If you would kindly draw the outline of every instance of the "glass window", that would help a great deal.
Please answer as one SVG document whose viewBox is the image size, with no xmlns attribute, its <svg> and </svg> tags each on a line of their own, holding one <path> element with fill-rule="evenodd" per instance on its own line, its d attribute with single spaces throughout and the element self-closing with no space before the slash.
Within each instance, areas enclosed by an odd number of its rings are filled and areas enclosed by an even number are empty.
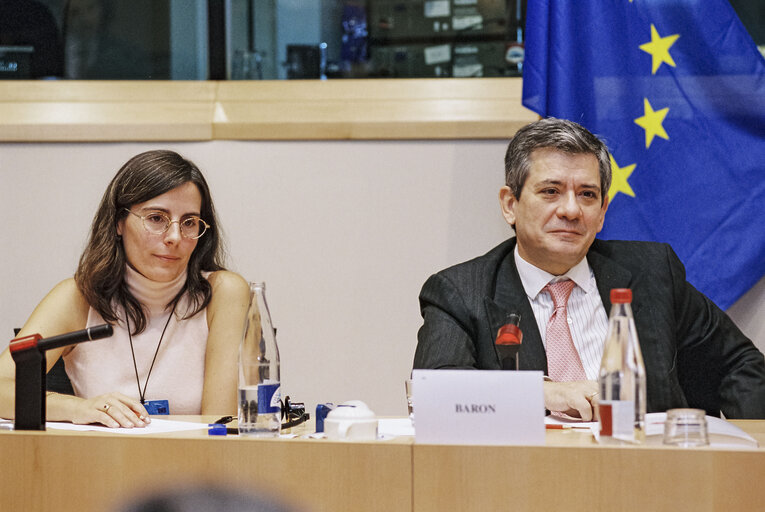
<svg viewBox="0 0 765 512">
<path fill-rule="evenodd" d="M 0 5 L 0 78 L 138 79 L 151 80 L 366 78 L 478 77 L 521 76 L 523 60 L 523 40 L 526 0 L 1 0 Z M 730 0 L 760 49 L 765 50 L 765 3 L 760 0 Z"/>
<path fill-rule="evenodd" d="M 309 2 L 298 0 L 231 0 L 231 78 L 238 79 L 367 78 L 478 77 L 519 76 L 523 57 L 523 22 L 526 0 L 318 0 Z"/>
<path fill-rule="evenodd" d="M 207 1 L 201 0 L 1 0 L 0 8 L 0 75 L 4 78 L 37 78 L 166 80 L 171 79 L 207 79 L 208 56 Z"/>
</svg>

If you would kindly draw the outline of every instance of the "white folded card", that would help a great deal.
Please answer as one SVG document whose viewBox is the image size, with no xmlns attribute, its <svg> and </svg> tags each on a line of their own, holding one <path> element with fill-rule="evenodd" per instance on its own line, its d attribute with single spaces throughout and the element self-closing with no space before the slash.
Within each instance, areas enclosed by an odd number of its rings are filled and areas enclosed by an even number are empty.
<svg viewBox="0 0 765 512">
<path fill-rule="evenodd" d="M 443 444 L 498 445 L 545 445 L 543 375 L 542 371 L 451 370 L 414 370 L 412 393 L 415 422 L 415 439 L 416 443 Z"/>
</svg>

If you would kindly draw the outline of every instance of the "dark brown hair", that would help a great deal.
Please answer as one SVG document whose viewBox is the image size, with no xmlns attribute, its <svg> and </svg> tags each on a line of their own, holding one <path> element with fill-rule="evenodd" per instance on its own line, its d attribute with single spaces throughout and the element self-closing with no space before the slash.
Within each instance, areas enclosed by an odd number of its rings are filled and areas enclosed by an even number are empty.
<svg viewBox="0 0 765 512">
<path fill-rule="evenodd" d="M 209 282 L 201 275 L 203 271 L 223 270 L 223 251 L 219 228 L 209 188 L 203 175 L 193 162 L 185 159 L 175 152 L 164 150 L 153 150 L 134 156 L 120 169 L 106 189 L 92 224 L 88 242 L 80 259 L 75 279 L 79 289 L 90 305 L 108 322 L 117 322 L 120 305 L 125 305 L 126 313 L 134 327 L 134 334 L 142 332 L 146 326 L 146 316 L 140 303 L 129 291 L 124 281 L 125 267 L 127 262 L 122 242 L 117 232 L 117 223 L 128 214 L 127 209 L 165 193 L 188 182 L 194 183 L 202 196 L 200 216 L 211 226 L 198 242 L 188 262 L 186 283 L 176 297 L 169 303 L 168 307 L 176 303 L 184 293 L 189 292 L 190 308 L 185 316 L 191 317 L 206 307 L 210 300 L 212 291 Z"/>
</svg>

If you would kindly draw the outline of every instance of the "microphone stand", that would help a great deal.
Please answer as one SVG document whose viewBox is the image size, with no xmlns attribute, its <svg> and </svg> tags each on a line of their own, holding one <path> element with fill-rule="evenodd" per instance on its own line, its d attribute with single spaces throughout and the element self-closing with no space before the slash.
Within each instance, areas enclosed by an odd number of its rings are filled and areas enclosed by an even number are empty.
<svg viewBox="0 0 765 512">
<path fill-rule="evenodd" d="M 82 342 L 104 338 L 112 335 L 113 329 L 111 325 L 105 324 L 85 329 L 44 339 L 38 334 L 13 339 L 8 346 L 16 367 L 15 392 L 15 430 L 45 430 L 46 416 L 46 378 L 47 368 L 45 351 Z"/>
</svg>

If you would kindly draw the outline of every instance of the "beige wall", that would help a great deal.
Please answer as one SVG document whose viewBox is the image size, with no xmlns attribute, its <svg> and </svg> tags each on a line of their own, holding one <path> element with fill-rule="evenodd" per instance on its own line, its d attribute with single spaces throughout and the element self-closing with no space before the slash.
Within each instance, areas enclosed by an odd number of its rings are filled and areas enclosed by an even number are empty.
<svg viewBox="0 0 765 512">
<path fill-rule="evenodd" d="M 202 142 L 176 143 L 0 143 L 0 213 L 3 249 L 0 258 L 0 348 L 6 345 L 14 326 L 20 326 L 43 295 L 59 280 L 72 275 L 90 222 L 104 188 L 119 167 L 131 156 L 146 149 L 166 147 L 180 152 L 197 163 L 208 177 L 229 244 L 230 267 L 250 280 L 266 280 L 271 311 L 277 327 L 283 367 L 283 393 L 313 409 L 317 402 L 363 399 L 379 414 L 404 414 L 405 408 L 403 381 L 409 372 L 420 321 L 417 299 L 419 288 L 430 273 L 487 251 L 510 233 L 500 215 L 496 195 L 502 180 L 504 140 L 462 141 Z M 765 351 L 765 279 L 729 310 L 740 327 Z"/>
</svg>

